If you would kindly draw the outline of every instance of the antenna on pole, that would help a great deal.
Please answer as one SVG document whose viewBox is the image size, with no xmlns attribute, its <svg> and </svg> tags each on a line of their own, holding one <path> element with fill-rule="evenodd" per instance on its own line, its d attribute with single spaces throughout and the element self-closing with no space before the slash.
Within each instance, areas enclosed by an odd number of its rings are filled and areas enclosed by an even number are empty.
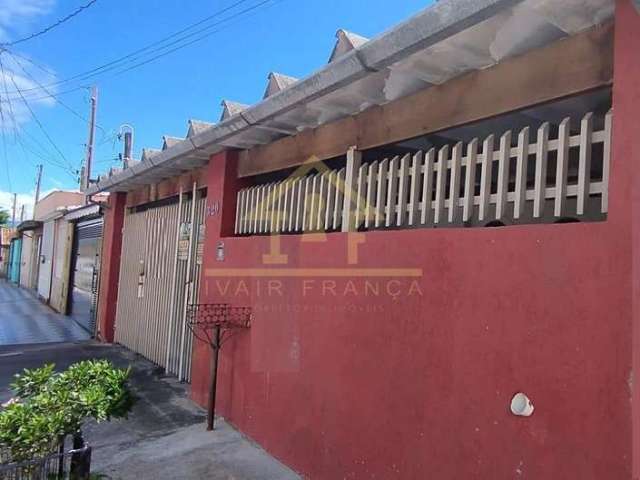
<svg viewBox="0 0 640 480">
<path fill-rule="evenodd" d="M 118 136 L 119 139 L 123 139 L 124 143 L 124 148 L 122 157 L 123 167 L 125 169 L 130 167 L 132 162 L 132 154 L 133 144 L 134 130 L 132 126 L 128 124 L 123 124 L 120 128 Z"/>
</svg>

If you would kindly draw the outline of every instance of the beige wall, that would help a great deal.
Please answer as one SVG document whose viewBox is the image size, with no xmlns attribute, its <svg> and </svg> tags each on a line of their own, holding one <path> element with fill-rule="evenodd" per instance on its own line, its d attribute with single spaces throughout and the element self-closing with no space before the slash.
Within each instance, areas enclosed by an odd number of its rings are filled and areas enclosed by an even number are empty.
<svg viewBox="0 0 640 480">
<path fill-rule="evenodd" d="M 20 274 L 20 285 L 26 288 L 31 288 L 30 282 L 32 267 L 32 247 L 33 243 L 32 232 L 28 231 L 22 235 L 22 242 Z"/>
<path fill-rule="evenodd" d="M 16 235 L 16 231 L 15 229 L 7 228 L 9 227 L 0 226 L 0 245 L 3 246 L 8 247 L 10 244 L 11 239 Z"/>
<path fill-rule="evenodd" d="M 69 191 L 54 191 L 39 201 L 35 207 L 35 220 L 41 220 L 61 207 L 79 206 L 84 204 L 84 196 L 81 192 Z"/>
<path fill-rule="evenodd" d="M 52 308 L 60 313 L 66 314 L 69 284 L 69 272 L 74 229 L 73 224 L 61 218 L 55 221 L 55 237 L 53 259 L 53 265 L 51 287 L 51 291 L 49 303 Z"/>
</svg>

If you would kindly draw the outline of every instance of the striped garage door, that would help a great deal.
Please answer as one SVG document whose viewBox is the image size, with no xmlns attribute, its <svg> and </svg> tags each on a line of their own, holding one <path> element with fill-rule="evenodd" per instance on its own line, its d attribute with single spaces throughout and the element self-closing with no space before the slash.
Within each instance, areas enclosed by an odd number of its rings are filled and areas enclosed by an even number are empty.
<svg viewBox="0 0 640 480">
<path fill-rule="evenodd" d="M 125 216 L 116 321 L 115 337 L 117 342 L 139 353 L 148 359 L 165 368 L 167 372 L 176 375 L 181 380 L 190 381 L 192 337 L 185 320 L 187 303 L 197 303 L 201 260 L 198 245 L 204 238 L 204 225 L 205 205 L 204 190 L 195 191 L 196 202 L 191 201 L 194 193 L 180 195 L 174 199 L 129 211 Z"/>
</svg>

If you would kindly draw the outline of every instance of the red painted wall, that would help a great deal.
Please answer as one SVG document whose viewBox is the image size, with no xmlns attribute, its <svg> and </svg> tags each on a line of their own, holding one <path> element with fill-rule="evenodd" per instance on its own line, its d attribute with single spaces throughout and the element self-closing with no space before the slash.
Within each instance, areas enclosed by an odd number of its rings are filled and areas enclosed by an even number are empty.
<svg viewBox="0 0 640 480">
<path fill-rule="evenodd" d="M 614 101 L 614 138 L 608 222 L 586 224 L 540 225 L 487 229 L 440 229 L 367 233 L 358 248 L 358 268 L 422 269 L 420 278 L 381 278 L 319 277 L 316 270 L 295 278 L 226 276 L 223 269 L 256 267 L 278 269 L 347 268 L 348 236 L 340 233 L 319 237 L 283 236 L 280 240 L 287 264 L 264 266 L 264 256 L 270 249 L 270 238 L 224 238 L 225 262 L 216 262 L 216 242 L 229 231 L 234 189 L 234 157 L 215 156 L 210 163 L 208 203 L 219 202 L 221 212 L 207 219 L 206 270 L 200 301 L 253 306 L 253 326 L 224 345 L 220 367 L 219 412 L 282 461 L 310 478 L 495 479 L 628 479 L 638 472 L 640 422 L 636 414 L 640 380 L 634 380 L 631 403 L 632 366 L 639 367 L 637 327 L 640 255 L 630 247 L 640 240 L 637 178 L 640 74 L 638 63 L 640 19 L 628 0 L 619 0 L 617 14 Z M 205 404 L 208 373 L 208 350 L 195 346 L 192 397 Z M 518 390 L 527 393 L 536 407 L 531 418 L 515 418 L 509 411 L 510 400 Z"/>
<path fill-rule="evenodd" d="M 104 221 L 99 294 L 97 317 L 98 328 L 97 337 L 101 340 L 107 342 L 113 342 L 116 310 L 122 241 L 122 236 L 126 199 L 126 193 L 111 193 L 104 214 Z"/>
<path fill-rule="evenodd" d="M 617 0 L 615 43 L 615 82 L 613 91 L 614 111 L 614 120 L 613 143 L 615 163 L 612 170 L 618 190 L 613 199 L 611 218 L 623 244 L 620 250 L 617 254 L 628 258 L 631 276 L 630 283 L 624 282 L 619 285 L 631 298 L 631 316 L 626 323 L 632 343 L 632 369 L 629 375 L 629 383 L 632 388 L 633 462 L 633 480 L 640 479 L 640 226 L 640 139 L 640 57 L 640 8 L 634 8 L 631 0 Z"/>
<path fill-rule="evenodd" d="M 425 274 L 418 284 L 422 294 L 409 295 L 409 281 L 390 285 L 384 278 L 381 294 L 365 297 L 361 280 L 354 280 L 358 294 L 346 293 L 346 279 L 336 280 L 342 293 L 323 292 L 319 278 L 305 294 L 301 279 L 282 279 L 282 298 L 274 288 L 269 298 L 264 278 L 259 298 L 254 279 L 248 297 L 234 279 L 228 295 L 220 295 L 226 280 L 206 279 L 204 301 L 227 300 L 238 305 L 252 305 L 256 311 L 252 329 L 225 346 L 222 357 L 219 405 L 222 414 L 284 462 L 313 478 L 386 478 L 477 478 L 515 478 L 519 469 L 528 478 L 629 479 L 630 465 L 630 407 L 627 382 L 630 368 L 629 307 L 628 260 L 612 253 L 620 244 L 608 223 L 600 224 L 457 231 L 382 232 L 369 234 L 360 249 L 361 265 L 378 267 L 421 266 Z M 282 250 L 293 260 L 289 265 L 344 267 L 345 235 L 334 234 L 323 244 L 302 243 L 295 237 L 284 238 Z M 266 240 L 226 239 L 227 266 L 256 266 L 268 248 Z M 530 419 L 514 418 L 509 412 L 509 400 L 518 390 L 529 394 L 537 410 Z M 193 386 L 195 399 L 205 402 L 207 363 L 197 351 Z M 386 288 L 403 292 L 398 298 L 385 293 Z"/>
</svg>

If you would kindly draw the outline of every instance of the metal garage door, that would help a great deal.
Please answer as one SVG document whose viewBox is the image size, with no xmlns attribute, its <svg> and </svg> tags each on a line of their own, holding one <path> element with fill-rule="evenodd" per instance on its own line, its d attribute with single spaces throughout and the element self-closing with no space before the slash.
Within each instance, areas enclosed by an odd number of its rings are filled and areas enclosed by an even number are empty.
<svg viewBox="0 0 640 480">
<path fill-rule="evenodd" d="M 74 239 L 71 270 L 72 274 L 72 285 L 70 299 L 70 314 L 72 318 L 86 329 L 93 335 L 95 331 L 99 271 L 103 226 L 103 218 L 98 218 L 77 223 Z"/>
<path fill-rule="evenodd" d="M 203 230 L 205 203 L 202 191 L 196 191 L 196 203 L 191 201 L 193 194 L 182 195 L 173 203 L 128 213 L 125 217 L 115 332 L 116 341 L 141 354 L 152 361 L 166 368 L 167 372 L 177 375 L 180 380 L 190 381 L 192 337 L 185 323 L 186 304 L 197 302 L 201 260 L 198 245 L 204 239 Z"/>
</svg>

